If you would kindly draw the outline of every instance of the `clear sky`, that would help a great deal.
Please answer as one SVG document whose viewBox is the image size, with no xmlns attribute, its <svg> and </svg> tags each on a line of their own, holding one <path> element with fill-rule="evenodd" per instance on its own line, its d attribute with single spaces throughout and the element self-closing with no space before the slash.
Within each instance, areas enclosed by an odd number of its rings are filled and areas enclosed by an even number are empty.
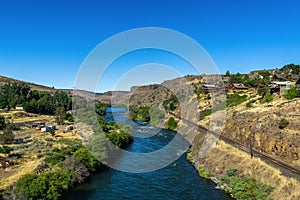
<svg viewBox="0 0 300 200">
<path fill-rule="evenodd" d="M 102 41 L 120 32 L 139 27 L 162 27 L 172 29 L 183 33 L 194 39 L 203 46 L 210 55 L 222 74 L 227 70 L 244 73 L 257 69 L 279 68 L 288 63 L 300 63 L 300 1 L 294 0 L 205 0 L 186 1 L 172 0 L 109 0 L 105 1 L 97 0 L 47 0 L 18 0 L 0 0 L 0 75 L 8 76 L 14 78 L 58 88 L 72 88 L 78 71 L 86 56 Z M 125 66 L 133 62 L 140 64 L 151 61 L 145 52 L 140 56 L 129 56 L 120 63 L 127 70 Z M 108 73 L 106 79 L 98 90 L 103 91 L 112 89 L 112 84 L 116 83 Z M 190 74 L 194 71 L 186 70 L 184 74 Z M 152 62 L 160 62 L 159 56 Z M 162 57 L 169 58 L 167 56 L 163 52 Z M 134 62 L 130 58 L 140 60 Z M 117 73 L 114 70 L 111 74 Z"/>
</svg>

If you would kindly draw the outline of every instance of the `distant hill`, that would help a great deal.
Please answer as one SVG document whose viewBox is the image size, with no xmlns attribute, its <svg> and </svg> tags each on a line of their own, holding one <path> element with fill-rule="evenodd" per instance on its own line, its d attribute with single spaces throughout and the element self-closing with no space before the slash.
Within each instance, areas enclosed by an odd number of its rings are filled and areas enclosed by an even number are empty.
<svg viewBox="0 0 300 200">
<path fill-rule="evenodd" d="M 53 92 L 58 91 L 54 88 L 49 87 L 41 85 L 40 85 L 33 83 L 28 82 L 15 79 L 2 76 L 0 76 L 0 86 L 1 86 L 7 83 L 14 83 L 12 82 L 23 83 L 28 84 L 31 88 L 32 90 L 45 91 Z"/>
<path fill-rule="evenodd" d="M 60 91 L 65 92 L 70 95 L 79 96 L 92 99 L 95 98 L 100 101 L 107 103 L 111 103 L 111 98 L 116 99 L 113 101 L 117 104 L 120 104 L 124 102 L 124 98 L 126 99 L 128 98 L 122 96 L 126 96 L 129 92 L 123 91 L 113 91 L 115 92 L 110 91 L 103 93 L 96 93 L 88 91 L 81 90 L 65 89 L 56 89 L 52 87 L 49 87 L 37 84 L 24 81 L 11 78 L 2 76 L 0 76 L 0 86 L 1 86 L 7 83 L 14 83 L 12 82 L 20 83 L 24 83 L 28 85 L 29 85 L 32 90 L 45 91 L 47 91 L 53 93 L 57 91 Z"/>
</svg>

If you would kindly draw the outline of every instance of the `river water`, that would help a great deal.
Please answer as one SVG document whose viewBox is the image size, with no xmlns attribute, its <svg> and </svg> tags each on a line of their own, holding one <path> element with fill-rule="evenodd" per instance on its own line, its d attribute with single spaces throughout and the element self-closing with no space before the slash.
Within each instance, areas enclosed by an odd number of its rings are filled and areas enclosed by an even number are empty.
<svg viewBox="0 0 300 200">
<path fill-rule="evenodd" d="M 214 188 L 215 186 L 212 182 L 199 177 L 196 170 L 186 159 L 186 154 L 183 154 L 179 159 L 162 169 L 155 171 L 144 173 L 128 173 L 119 171 L 112 169 L 108 169 L 104 171 L 92 174 L 91 178 L 84 183 L 76 187 L 68 194 L 67 199 L 72 200 L 83 200 L 87 199 L 96 200 L 165 200 L 169 199 L 176 200 L 191 200 L 195 199 L 204 200 L 227 200 L 231 199 L 228 195 L 223 192 Z M 158 129 L 149 125 L 137 124 L 127 120 L 124 109 L 120 108 L 109 109 L 106 118 L 108 120 L 122 121 L 132 126 L 134 131 L 134 142 L 125 150 L 133 152 L 151 152 L 163 147 L 175 136 L 176 132 Z M 129 161 L 125 158 L 119 158 L 118 165 L 126 165 Z M 182 137 L 182 142 L 186 142 Z"/>
</svg>

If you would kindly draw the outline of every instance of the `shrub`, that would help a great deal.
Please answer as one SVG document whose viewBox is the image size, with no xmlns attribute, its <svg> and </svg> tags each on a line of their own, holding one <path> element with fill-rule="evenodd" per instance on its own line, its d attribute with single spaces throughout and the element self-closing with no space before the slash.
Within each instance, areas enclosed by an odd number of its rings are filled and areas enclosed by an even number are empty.
<svg viewBox="0 0 300 200">
<path fill-rule="evenodd" d="M 283 118 L 282 118 L 279 123 L 279 128 L 282 129 L 286 128 L 288 126 L 289 122 L 287 119 Z"/>
<path fill-rule="evenodd" d="M 74 118 L 72 114 L 70 113 L 66 113 L 66 120 L 70 122 L 74 122 Z"/>
<path fill-rule="evenodd" d="M 230 176 L 224 176 L 221 180 L 230 186 L 225 189 L 226 192 L 231 194 L 233 198 L 237 199 L 250 200 L 254 199 L 261 200 L 268 200 L 273 199 L 269 196 L 272 191 L 273 191 L 274 187 L 258 182 L 254 179 L 250 177 L 244 176 L 246 177 L 238 177 L 234 176 L 228 177 Z"/>
<path fill-rule="evenodd" d="M 208 179 L 214 176 L 209 172 L 208 172 L 205 170 L 203 165 L 201 165 L 200 167 L 199 165 L 198 172 L 199 176 L 203 177 L 204 178 Z"/>
<path fill-rule="evenodd" d="M 257 101 L 255 100 L 251 100 L 247 102 L 246 105 L 247 108 L 250 108 L 254 105 L 251 105 Z"/>
<path fill-rule="evenodd" d="M 65 156 L 61 153 L 53 153 L 51 155 L 47 156 L 46 155 L 45 161 L 47 164 L 51 164 L 54 165 L 59 163 L 65 160 Z"/>
<path fill-rule="evenodd" d="M 231 107 L 236 106 L 246 101 L 247 99 L 247 95 L 244 95 L 240 96 L 239 94 L 235 93 L 236 94 L 227 95 L 227 107 Z"/>
<path fill-rule="evenodd" d="M 178 125 L 174 118 L 175 117 L 170 117 L 167 122 L 166 129 L 174 131 L 177 129 Z"/>
<path fill-rule="evenodd" d="M 283 96 L 287 99 L 292 99 L 297 97 L 299 93 L 299 91 L 298 91 L 296 86 L 292 86 L 289 90 L 287 90 L 285 94 Z"/>
<path fill-rule="evenodd" d="M 3 144 L 11 144 L 14 140 L 15 136 L 14 138 L 13 130 L 14 126 L 13 124 L 7 124 L 5 128 L 4 129 L 2 135 L 0 132 L 0 143 Z"/>
<path fill-rule="evenodd" d="M 98 160 L 84 147 L 83 147 L 79 149 L 74 153 L 74 158 L 78 160 L 79 161 L 84 164 L 89 171 L 95 171 L 96 167 L 98 167 L 100 164 Z"/>
<path fill-rule="evenodd" d="M 65 161 L 64 162 L 64 168 L 68 170 L 70 172 L 71 176 L 71 180 L 72 184 L 81 183 L 87 178 L 90 174 L 88 170 L 85 165 L 78 160 L 76 160 L 72 155 L 71 157 L 67 157 Z"/>
<path fill-rule="evenodd" d="M 260 101 L 262 103 L 269 103 L 273 101 L 273 97 L 270 92 L 271 91 L 267 91 L 264 96 Z"/>
<path fill-rule="evenodd" d="M 212 114 L 212 110 L 210 109 L 206 110 L 201 111 L 200 116 L 200 120 L 202 120 L 207 116 L 211 115 Z"/>
<path fill-rule="evenodd" d="M 21 177 L 17 182 L 15 187 L 16 187 L 15 193 L 16 199 L 59 199 L 64 191 L 65 191 L 70 187 L 71 179 L 70 173 L 68 171 L 60 169 L 56 169 L 58 170 L 43 173 L 39 174 L 27 174 Z"/>
<path fill-rule="evenodd" d="M 12 151 L 14 150 L 14 149 L 8 146 L 7 146 L 3 145 L 5 146 L 0 147 L 0 153 L 7 154 L 8 154 Z"/>
<path fill-rule="evenodd" d="M 226 175 L 230 177 L 235 176 L 236 176 L 238 171 L 236 170 L 238 169 L 231 168 L 230 167 L 227 171 Z"/>
</svg>

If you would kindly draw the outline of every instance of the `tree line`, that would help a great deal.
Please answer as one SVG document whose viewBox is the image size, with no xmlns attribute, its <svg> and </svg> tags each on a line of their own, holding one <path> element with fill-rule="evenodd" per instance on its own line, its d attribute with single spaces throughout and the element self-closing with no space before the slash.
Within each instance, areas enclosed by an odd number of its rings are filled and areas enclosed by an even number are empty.
<svg viewBox="0 0 300 200">
<path fill-rule="evenodd" d="M 13 83 L 7 83 L 0 87 L 0 109 L 5 109 L 10 110 L 14 108 L 19 104 L 22 105 L 25 111 L 38 114 L 47 114 L 51 115 L 55 114 L 57 108 L 61 107 L 66 111 L 71 109 L 72 103 L 72 99 L 64 92 L 55 92 L 54 94 L 50 92 L 44 91 L 31 90 L 30 86 L 24 83 L 19 83 L 15 82 Z"/>
</svg>

